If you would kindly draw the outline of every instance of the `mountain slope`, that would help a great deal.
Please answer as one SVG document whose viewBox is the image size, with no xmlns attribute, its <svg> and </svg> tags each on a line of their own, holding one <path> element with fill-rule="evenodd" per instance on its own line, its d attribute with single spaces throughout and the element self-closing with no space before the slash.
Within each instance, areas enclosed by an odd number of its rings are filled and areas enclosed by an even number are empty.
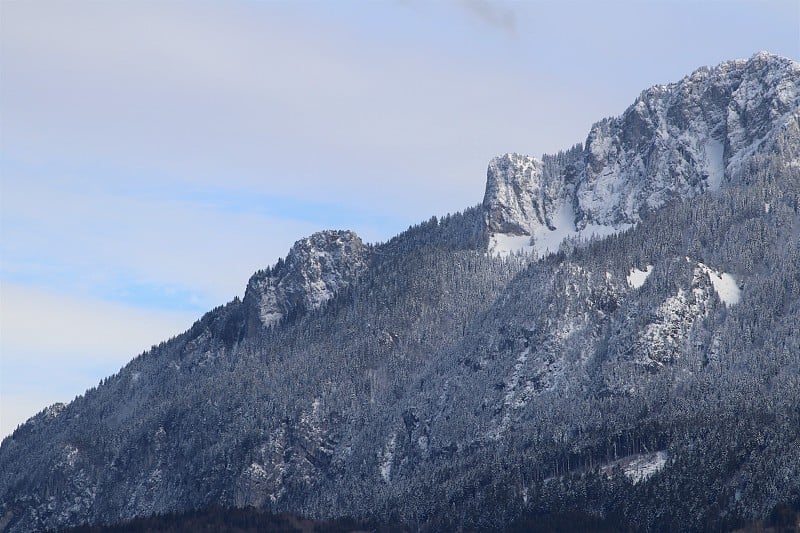
<svg viewBox="0 0 800 533">
<path fill-rule="evenodd" d="M 640 529 L 673 530 L 723 529 L 767 517 L 776 506 L 800 500 L 800 333 L 800 65 L 785 59 L 762 54 L 698 71 L 678 83 L 646 90 L 623 116 L 594 125 L 585 144 L 542 160 L 507 154 L 490 162 L 484 204 L 459 214 L 427 221 L 382 245 L 366 246 L 352 232 L 324 232 L 298 242 L 284 261 L 252 276 L 244 298 L 209 312 L 188 331 L 147 352 L 67 406 L 52 406 L 27 422 L 0 445 L 0 524 L 9 531 L 26 531 L 220 505 L 253 506 L 326 518 L 347 515 L 438 531 L 457 527 L 502 528 L 518 518 L 576 511 Z M 542 258 L 506 253 L 528 246 Z"/>
</svg>

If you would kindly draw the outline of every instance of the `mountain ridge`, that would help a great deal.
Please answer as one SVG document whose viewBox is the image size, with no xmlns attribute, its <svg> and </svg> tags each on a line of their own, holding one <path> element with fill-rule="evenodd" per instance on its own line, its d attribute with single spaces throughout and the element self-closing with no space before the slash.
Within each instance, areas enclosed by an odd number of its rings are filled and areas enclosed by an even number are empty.
<svg viewBox="0 0 800 533">
<path fill-rule="evenodd" d="M 406 523 L 414 529 L 502 528 L 518 517 L 574 510 L 603 518 L 619 515 L 642 529 L 719 529 L 768 516 L 772 509 L 800 496 L 797 417 L 800 341 L 795 326 L 800 314 L 800 67 L 790 60 L 761 54 L 719 66 L 721 79 L 770 84 L 730 112 L 734 89 L 697 107 L 646 109 L 646 90 L 624 116 L 596 123 L 587 143 L 539 161 L 525 156 L 501 156 L 490 162 L 483 205 L 424 222 L 383 244 L 365 246 L 352 231 L 324 231 L 297 242 L 285 260 L 252 276 L 244 297 L 207 313 L 190 330 L 150 350 L 67 406 L 55 406 L 36 415 L 0 444 L 0 517 L 7 531 L 54 528 L 88 522 L 101 524 L 152 513 L 182 511 L 212 504 L 251 506 L 324 518 L 347 515 Z M 725 131 L 731 148 L 718 188 L 710 187 L 708 165 L 681 148 L 698 140 L 660 140 L 652 116 L 706 127 L 705 111 L 719 118 L 724 107 L 726 124 L 754 123 Z M 603 169 L 611 168 L 617 184 L 647 177 L 631 170 L 647 157 L 656 180 L 617 193 L 604 211 L 594 210 L 588 182 L 604 192 Z M 700 69 L 683 80 L 707 80 L 716 69 Z M 564 201 L 572 204 L 572 217 L 555 217 Z M 519 239 L 498 250 L 497 234 Z M 588 238 L 594 225 L 607 229 L 605 238 Z M 542 256 L 515 255 L 522 246 Z M 700 498 L 703 491 L 716 499 L 714 506 Z M 670 92 L 656 86 L 654 100 Z"/>
<path fill-rule="evenodd" d="M 533 247 L 539 254 L 556 251 L 560 241 L 569 236 L 606 235 L 626 228 L 640 220 L 642 212 L 658 208 L 673 199 L 685 199 L 740 179 L 742 161 L 781 126 L 800 102 L 800 94 L 795 81 L 800 72 L 799 63 L 762 52 L 748 59 L 725 62 L 713 68 L 702 67 L 675 84 L 655 86 L 642 92 L 633 104 L 619 117 L 603 119 L 592 126 L 585 142 L 555 156 L 544 156 L 542 160 L 517 154 L 506 154 L 493 159 L 489 165 L 484 203 L 488 230 L 492 233 L 493 247 L 505 252 Z M 532 235 L 533 245 L 522 239 L 512 239 L 509 251 L 499 241 Z"/>
</svg>

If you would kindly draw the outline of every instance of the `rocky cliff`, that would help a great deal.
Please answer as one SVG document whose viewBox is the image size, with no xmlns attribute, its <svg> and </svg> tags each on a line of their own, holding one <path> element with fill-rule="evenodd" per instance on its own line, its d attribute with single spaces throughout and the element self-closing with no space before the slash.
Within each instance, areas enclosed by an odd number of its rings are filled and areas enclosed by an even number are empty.
<svg viewBox="0 0 800 533">
<path fill-rule="evenodd" d="M 713 68 L 701 68 L 677 83 L 654 87 L 644 91 L 621 116 L 600 121 L 593 126 L 584 144 L 558 156 L 546 156 L 541 160 L 517 154 L 506 154 L 490 161 L 484 203 L 491 248 L 499 253 L 532 247 L 541 254 L 555 251 L 563 238 L 610 234 L 638 223 L 644 214 L 675 200 L 685 200 L 728 183 L 736 183 L 746 178 L 745 160 L 770 144 L 796 111 L 800 100 L 798 63 L 760 52 L 748 60 L 729 61 Z"/>
</svg>

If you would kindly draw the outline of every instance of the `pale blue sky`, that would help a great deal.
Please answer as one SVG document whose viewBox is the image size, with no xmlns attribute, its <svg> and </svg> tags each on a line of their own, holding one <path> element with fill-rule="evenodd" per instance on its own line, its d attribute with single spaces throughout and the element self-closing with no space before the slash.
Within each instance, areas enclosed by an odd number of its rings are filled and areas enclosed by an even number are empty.
<svg viewBox="0 0 800 533">
<path fill-rule="evenodd" d="M 592 121 L 622 112 L 646 86 L 676 81 L 694 69 L 765 50 L 796 59 L 800 56 L 800 13 L 797 1 L 619 1 L 486 2 L 481 0 L 408 2 L 0 2 L 0 436 L 51 402 L 68 401 L 148 347 L 187 328 L 202 312 L 242 294 L 249 275 L 285 254 L 293 240 L 328 227 L 354 229 L 368 241 L 383 240 L 418 221 L 473 205 L 482 199 L 486 164 L 492 156 L 512 150 L 539 156 L 584 140 Z"/>
</svg>

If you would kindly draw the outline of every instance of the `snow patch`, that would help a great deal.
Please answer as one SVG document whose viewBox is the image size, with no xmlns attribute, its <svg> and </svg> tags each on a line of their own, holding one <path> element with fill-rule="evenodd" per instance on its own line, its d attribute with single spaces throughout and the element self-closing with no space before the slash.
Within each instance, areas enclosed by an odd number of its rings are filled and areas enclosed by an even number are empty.
<svg viewBox="0 0 800 533">
<path fill-rule="evenodd" d="M 392 433 L 383 451 L 380 455 L 381 462 L 379 470 L 380 470 L 380 474 L 383 480 L 388 483 L 390 480 L 392 464 L 394 457 L 396 446 L 396 434 Z"/>
<path fill-rule="evenodd" d="M 741 295 L 736 279 L 730 274 L 714 270 L 702 263 L 698 263 L 698 268 L 703 272 L 709 276 L 715 291 L 722 302 L 727 306 L 731 306 L 739 303 Z"/>
<path fill-rule="evenodd" d="M 614 226 L 589 223 L 581 230 L 577 234 L 578 237 L 583 240 L 600 239 L 619 233 L 633 227 L 633 224 L 627 223 L 619 224 Z"/>
<path fill-rule="evenodd" d="M 564 203 L 560 207 L 553 218 L 553 224 L 556 229 L 551 230 L 542 226 L 537 227 L 533 232 L 534 238 L 533 246 L 537 256 L 542 257 L 552 254 L 557 253 L 562 243 L 569 238 L 581 241 L 586 241 L 596 238 L 604 238 L 629 228 L 632 224 L 622 224 L 615 226 L 604 225 L 592 223 L 587 224 L 583 229 L 577 230 L 575 224 L 575 214 L 571 205 Z"/>
<path fill-rule="evenodd" d="M 553 218 L 552 223 L 555 229 L 551 230 L 544 226 L 537 227 L 534 231 L 534 247 L 538 256 L 544 256 L 558 252 L 561 243 L 566 238 L 576 234 L 574 222 L 574 212 L 572 208 L 565 203 L 558 209 Z"/>
<path fill-rule="evenodd" d="M 668 454 L 664 451 L 658 451 L 653 453 L 638 454 L 630 456 L 624 457 L 605 466 L 601 467 L 601 471 L 607 475 L 611 473 L 615 467 L 621 467 L 623 474 L 635 484 L 637 484 L 648 479 L 656 473 L 662 470 L 666 465 Z"/>
<path fill-rule="evenodd" d="M 635 484 L 645 480 L 664 468 L 667 460 L 667 453 L 660 451 L 653 454 L 649 454 L 640 456 L 633 460 L 623 467 L 624 474 Z"/>
<path fill-rule="evenodd" d="M 586 241 L 596 238 L 603 238 L 620 232 L 630 228 L 632 224 L 621 224 L 614 226 L 590 223 L 580 230 L 575 227 L 575 213 L 569 204 L 563 203 L 552 218 L 553 229 L 538 224 L 531 229 L 531 235 L 517 235 L 497 233 L 491 233 L 488 250 L 491 255 L 498 256 L 504 256 L 516 253 L 532 254 L 536 257 L 542 258 L 558 252 L 563 242 L 567 239 L 574 239 L 580 241 Z"/>
<path fill-rule="evenodd" d="M 531 236 L 525 235 L 515 235 L 498 233 L 494 233 L 490 235 L 488 250 L 491 255 L 501 257 L 511 255 L 518 253 L 531 254 L 534 249 L 531 243 Z"/>
<path fill-rule="evenodd" d="M 651 273 L 653 269 L 653 265 L 648 265 L 645 270 L 640 270 L 636 268 L 631 269 L 631 270 L 627 277 L 627 282 L 632 288 L 637 289 L 641 287 L 645 282 Z"/>
<path fill-rule="evenodd" d="M 644 453 L 628 456 L 601 467 L 600 471 L 607 475 L 617 467 L 621 468 L 623 474 L 635 484 L 645 481 L 664 468 L 667 464 L 667 452 L 660 451 L 652 453 Z"/>
</svg>

